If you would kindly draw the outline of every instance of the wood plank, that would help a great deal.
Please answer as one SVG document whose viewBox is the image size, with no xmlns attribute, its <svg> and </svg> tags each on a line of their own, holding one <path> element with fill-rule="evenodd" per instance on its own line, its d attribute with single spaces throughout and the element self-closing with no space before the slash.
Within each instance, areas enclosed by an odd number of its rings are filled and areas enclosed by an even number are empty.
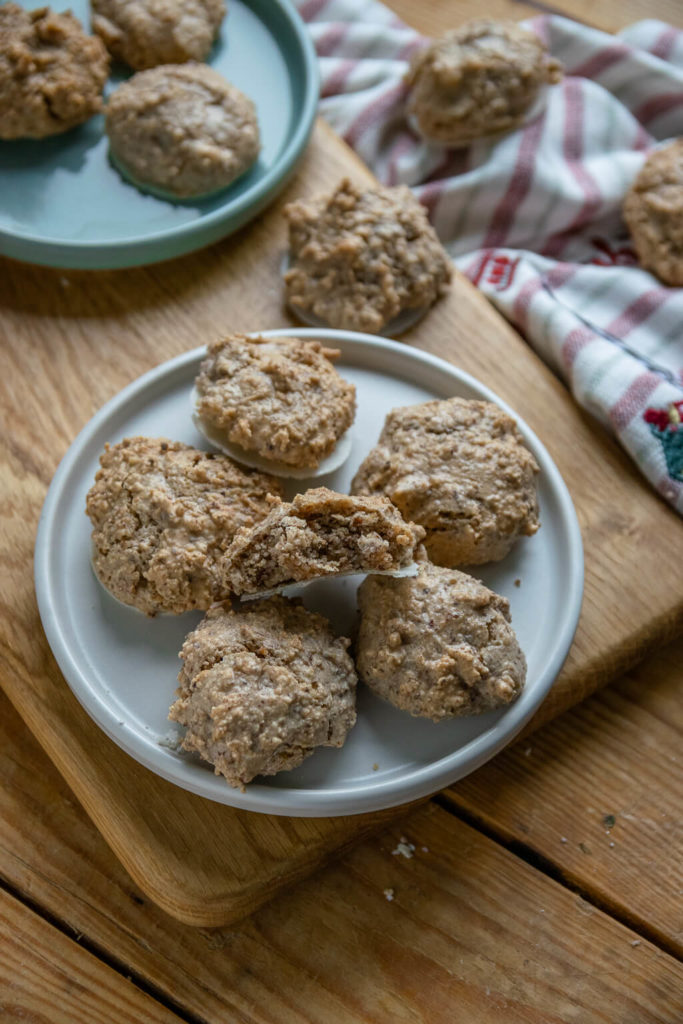
<svg viewBox="0 0 683 1024">
<path fill-rule="evenodd" d="M 648 660 L 645 665 L 513 748 L 447 792 L 453 806 L 508 843 L 519 843 L 547 860 L 566 879 L 669 950 L 683 957 L 683 876 L 680 869 L 683 846 L 683 775 L 680 768 L 683 745 L 683 710 L 680 699 L 683 642 L 679 641 Z"/>
<path fill-rule="evenodd" d="M 172 920 L 139 893 L 38 747 L 0 697 L 0 776 L 7 781 L 0 794 L 0 818 L 6 823 L 0 842 L 0 872 L 18 889 L 128 969 L 159 991 L 168 993 L 183 1012 L 206 1021 L 231 1019 L 268 1024 L 339 1021 L 343 1024 L 414 1022 L 483 1024 L 508 1022 L 675 1022 L 683 972 L 672 959 L 635 934 L 433 804 L 354 850 L 346 859 L 282 895 L 243 924 L 214 931 L 192 928 Z M 412 859 L 394 853 L 403 835 L 416 847 Z"/>
<path fill-rule="evenodd" d="M 66 687 L 51 655 L 47 656 L 54 693 L 50 702 L 58 721 L 70 720 L 74 727 L 70 737 L 57 728 L 48 741 L 50 755 L 133 878 L 151 899 L 177 918 L 192 925 L 217 926 L 250 913 L 280 889 L 315 870 L 333 854 L 337 854 L 382 823 L 406 813 L 405 807 L 352 817 L 322 818 L 290 818 L 245 812 L 205 800 L 160 779 L 126 755 L 95 726 Z"/>
<path fill-rule="evenodd" d="M 479 0 L 458 0 L 457 5 L 451 0 L 421 0 L 420 4 L 412 0 L 384 0 L 406 22 L 426 35 L 436 36 L 472 18 L 486 17 L 519 20 L 543 14 L 556 14 L 568 17 L 608 32 L 614 32 L 641 19 L 655 18 L 683 28 L 683 10 L 680 0 L 602 0 L 597 3 L 593 0 L 529 0 L 487 0 L 484 10 Z"/>
<path fill-rule="evenodd" d="M 143 1021 L 147 1024 L 172 1024 L 181 1018 L 138 989 L 132 982 L 104 964 L 5 892 L 0 889 L 0 1019 L 8 1024 L 30 1021 L 54 1024 L 128 1024 L 132 1021 Z"/>
<path fill-rule="evenodd" d="M 678 951 L 683 939 L 679 865 L 672 851 L 681 850 L 680 773 L 675 770 L 682 720 L 677 694 L 683 645 L 679 643 L 655 658 L 629 678 L 580 707 L 450 790 L 454 805 L 508 840 L 521 842 L 550 861 L 574 883 L 587 886 L 594 895 Z M 657 17 L 683 27 L 683 5 L 669 0 L 608 0 L 599 4 L 576 0 L 558 0 L 550 4 L 527 5 L 511 0 L 495 0 L 487 5 L 486 16 L 521 18 L 534 14 L 533 7 L 553 9 L 611 32 L 643 17 Z M 391 0 L 390 5 L 400 17 L 426 34 L 439 35 L 454 24 L 480 15 L 476 3 L 466 0 L 454 7 L 450 0 Z M 619 826 L 608 836 L 602 822 L 614 808 Z"/>
<path fill-rule="evenodd" d="M 136 881 L 169 912 L 189 922 L 217 925 L 251 911 L 280 887 L 310 870 L 374 821 L 273 819 L 240 812 L 199 799 L 153 776 L 116 748 L 86 716 L 63 682 L 41 633 L 32 582 L 32 551 L 39 510 L 48 480 L 75 433 L 105 400 L 150 366 L 227 330 L 277 326 L 288 319 L 283 310 L 278 268 L 286 240 L 280 202 L 247 230 L 210 249 L 166 264 L 118 272 L 67 274 L 5 261 L 0 275 L 1 401 L 11 428 L 0 441 L 0 468 L 5 496 L 6 529 L 0 556 L 0 600 L 4 612 L 0 627 L 0 682 Z M 679 541 L 680 521 L 653 493 L 612 439 L 576 407 L 563 386 L 462 275 L 456 275 L 453 290 L 407 337 L 413 344 L 453 361 L 480 378 L 518 409 L 544 440 L 569 485 L 579 513 L 586 550 L 586 589 L 581 621 L 567 664 L 542 708 L 537 723 L 572 705 L 683 627 L 683 602 L 677 566 L 669 555 Z M 301 170 L 285 198 L 333 187 L 343 172 L 368 182 L 371 175 L 329 129 L 320 124 Z M 213 844 L 215 834 L 230 835 L 230 843 Z M 645 572 L 640 554 L 646 542 L 649 554 Z M 637 571 L 640 585 L 636 592 L 629 585 Z"/>
<path fill-rule="evenodd" d="M 552 11 L 594 26 L 608 32 L 615 32 L 642 19 L 655 18 L 674 25 L 683 26 L 683 13 L 679 0 L 613 0 L 571 0 L 550 0 L 549 6 Z M 546 4 L 539 3 L 539 9 L 546 10 Z"/>
</svg>

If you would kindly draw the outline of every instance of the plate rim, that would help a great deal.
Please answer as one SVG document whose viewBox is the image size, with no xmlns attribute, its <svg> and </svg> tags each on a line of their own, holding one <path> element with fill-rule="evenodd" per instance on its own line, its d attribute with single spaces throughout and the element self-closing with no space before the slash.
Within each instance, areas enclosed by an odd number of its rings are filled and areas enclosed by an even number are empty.
<svg viewBox="0 0 683 1024">
<path fill-rule="evenodd" d="M 304 99 L 295 127 L 277 161 L 255 185 L 229 203 L 229 210 L 221 206 L 188 223 L 176 225 L 154 232 L 105 242 L 86 239 L 65 239 L 31 233 L 0 226 L 0 254 L 20 261 L 67 270 L 105 270 L 131 268 L 156 263 L 186 255 L 232 234 L 261 211 L 287 183 L 304 151 L 312 133 L 317 111 L 320 87 L 320 74 L 313 40 L 296 8 L 287 0 L 241 0 L 250 10 L 257 6 L 260 13 L 273 8 L 286 20 L 299 49 L 300 70 L 304 76 Z M 173 249 L 166 253 L 161 250 L 167 245 Z M 277 35 L 271 33 L 278 44 Z"/>
<path fill-rule="evenodd" d="M 562 528 L 567 540 L 566 557 L 570 569 L 563 618 L 533 695 L 510 706 L 496 723 L 448 755 L 395 777 L 325 789 L 276 787 L 252 783 L 242 794 L 217 776 L 208 774 L 201 785 L 183 776 L 182 762 L 162 759 L 160 764 L 146 748 L 141 751 L 132 732 L 88 685 L 86 675 L 60 630 L 56 602 L 50 597 L 54 582 L 50 569 L 50 552 L 65 489 L 86 445 L 113 413 L 121 411 L 132 399 L 166 377 L 171 378 L 203 357 L 207 346 L 200 346 L 163 362 L 136 378 L 108 400 L 78 432 L 59 464 L 48 489 L 40 514 L 34 552 L 34 580 L 39 612 L 49 646 L 70 689 L 96 725 L 130 756 L 160 777 L 202 797 L 240 809 L 285 816 L 328 817 L 377 811 L 431 795 L 475 770 L 510 743 L 537 710 L 549 692 L 567 656 L 577 627 L 583 596 L 584 570 L 583 547 L 577 515 L 567 486 L 544 444 L 518 413 L 476 377 L 437 356 L 404 344 L 372 335 L 329 329 L 298 329 L 289 327 L 250 333 L 269 337 L 298 336 L 338 342 L 361 351 L 369 347 L 391 351 L 400 360 L 415 360 L 450 375 L 511 415 L 530 444 L 561 513 Z"/>
</svg>

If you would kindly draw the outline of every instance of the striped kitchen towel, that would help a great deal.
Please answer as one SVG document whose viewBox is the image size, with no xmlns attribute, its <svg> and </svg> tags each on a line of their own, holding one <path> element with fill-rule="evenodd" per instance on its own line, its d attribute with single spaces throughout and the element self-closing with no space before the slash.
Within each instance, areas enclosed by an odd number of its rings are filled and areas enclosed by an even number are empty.
<svg viewBox="0 0 683 1024">
<path fill-rule="evenodd" d="M 681 514 L 683 507 L 683 290 L 664 286 L 638 266 L 620 213 L 623 197 L 649 150 L 683 131 L 683 33 L 658 21 L 643 21 L 613 36 L 560 17 L 543 16 L 524 23 L 539 35 L 565 68 L 564 81 L 548 89 L 545 107 L 514 133 L 454 150 L 418 139 L 406 119 L 404 75 L 411 56 L 426 41 L 375 0 L 296 0 L 313 37 L 319 58 L 322 89 L 320 112 L 385 184 L 408 184 L 427 208 L 440 238 L 457 264 L 570 387 L 577 401 L 613 432 L 655 488 Z"/>
</svg>

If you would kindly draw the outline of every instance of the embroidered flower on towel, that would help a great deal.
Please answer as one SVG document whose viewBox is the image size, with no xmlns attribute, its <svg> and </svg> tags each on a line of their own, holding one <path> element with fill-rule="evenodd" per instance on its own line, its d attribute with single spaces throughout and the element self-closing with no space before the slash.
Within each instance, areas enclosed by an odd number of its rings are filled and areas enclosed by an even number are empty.
<svg viewBox="0 0 683 1024">
<path fill-rule="evenodd" d="M 683 401 L 670 402 L 665 408 L 647 408 L 642 418 L 648 423 L 653 434 L 661 442 L 669 476 L 673 479 L 683 482 L 683 428 L 681 424 L 683 417 Z"/>
</svg>

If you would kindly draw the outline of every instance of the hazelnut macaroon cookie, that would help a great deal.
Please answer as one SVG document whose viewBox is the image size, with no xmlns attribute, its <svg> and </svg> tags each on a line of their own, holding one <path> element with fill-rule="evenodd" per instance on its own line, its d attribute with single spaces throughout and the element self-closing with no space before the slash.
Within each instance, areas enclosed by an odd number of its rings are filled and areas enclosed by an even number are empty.
<svg viewBox="0 0 683 1024">
<path fill-rule="evenodd" d="M 107 103 L 105 127 L 109 140 L 111 159 L 123 176 L 141 189 L 172 199 L 201 198 L 224 189 L 248 170 L 257 159 L 260 148 L 259 128 L 253 102 L 212 68 L 199 62 L 179 65 L 162 65 L 136 74 L 113 92 Z"/>
<path fill-rule="evenodd" d="M 623 212 L 640 264 L 653 273 L 665 284 L 679 287 L 683 286 L 683 139 L 679 138 L 649 154 L 625 198 Z"/>
<path fill-rule="evenodd" d="M 142 70 L 163 64 L 178 64 L 193 60 L 201 61 L 206 58 L 217 35 L 226 10 L 223 0 L 91 0 L 93 28 L 114 58 L 127 64 L 135 70 Z"/>
<path fill-rule="evenodd" d="M 92 565 L 99 580 L 117 600 L 151 616 L 161 612 L 179 614 L 192 609 L 204 609 L 231 594 L 222 571 L 222 557 L 239 528 L 252 525 L 268 514 L 271 502 L 280 494 L 280 482 L 263 474 L 245 471 L 224 455 L 203 452 L 182 443 L 136 436 L 105 448 L 94 483 L 87 496 L 86 511 L 92 522 Z"/>
<path fill-rule="evenodd" d="M 320 746 L 341 747 L 356 719 L 355 698 L 357 676 L 348 651 L 349 639 L 335 636 L 327 619 L 302 607 L 298 602 L 275 597 L 233 610 L 220 604 L 212 608 L 194 631 L 188 635 L 180 653 L 183 662 L 177 699 L 170 709 L 169 718 L 186 727 L 183 750 L 196 752 L 234 787 L 243 789 L 257 775 L 270 775 L 297 767 Z"/>
<path fill-rule="evenodd" d="M 351 490 L 354 495 L 386 495 L 408 519 L 426 529 L 425 546 L 432 562 L 451 567 L 497 561 L 505 557 L 519 537 L 533 535 L 539 527 L 536 479 L 539 469 L 514 420 L 492 402 L 451 398 L 392 410 L 386 418 L 377 446 L 370 451 L 353 478 Z"/>
<path fill-rule="evenodd" d="M 340 351 L 324 347 L 320 342 L 292 337 L 265 338 L 234 334 L 212 343 L 197 375 L 193 395 L 195 424 L 211 443 L 234 458 L 253 467 L 282 476 L 301 478 L 328 473 L 340 467 L 350 453 L 351 441 L 348 432 L 355 415 L 355 387 L 341 376 L 333 365 Z"/>
<path fill-rule="evenodd" d="M 263 597 L 296 583 L 307 583 L 319 578 L 373 572 L 403 575 L 416 573 L 415 549 L 425 534 L 421 527 L 405 522 L 398 510 L 384 497 L 350 497 L 322 487 L 297 494 L 292 501 L 275 503 L 268 516 L 254 527 L 245 527 L 238 532 L 226 553 L 226 573 L 233 594 L 248 598 Z"/>
<path fill-rule="evenodd" d="M 377 333 L 392 328 L 392 321 L 403 314 L 422 315 L 448 288 L 452 275 L 451 262 L 428 219 L 426 211 L 406 186 L 361 188 L 344 179 L 331 194 L 288 204 L 284 211 L 289 227 L 289 261 L 284 276 L 287 302 L 296 315 L 314 325 Z"/>
<path fill-rule="evenodd" d="M 28 11 L 13 2 L 0 5 L 0 139 L 42 138 L 62 133 L 83 123 L 102 109 L 102 91 L 109 72 L 109 57 L 100 39 L 86 34 L 78 20 L 69 12 L 58 15 L 46 7 Z"/>
<path fill-rule="evenodd" d="M 519 126 L 531 111 L 545 86 L 561 80 L 562 68 L 559 62 L 550 56 L 539 37 L 512 21 L 498 21 L 483 19 L 469 22 L 430 44 L 413 58 L 407 77 L 410 89 L 406 110 L 423 138 L 454 147 L 466 145 L 478 138 L 512 130 Z"/>
<path fill-rule="evenodd" d="M 410 714 L 437 720 L 486 712 L 506 706 L 520 696 L 526 677 L 526 661 L 510 623 L 509 602 L 469 575 L 421 561 L 417 577 L 406 579 L 368 576 L 358 590 L 360 624 L 355 657 L 360 678 L 381 697 Z"/>
</svg>

